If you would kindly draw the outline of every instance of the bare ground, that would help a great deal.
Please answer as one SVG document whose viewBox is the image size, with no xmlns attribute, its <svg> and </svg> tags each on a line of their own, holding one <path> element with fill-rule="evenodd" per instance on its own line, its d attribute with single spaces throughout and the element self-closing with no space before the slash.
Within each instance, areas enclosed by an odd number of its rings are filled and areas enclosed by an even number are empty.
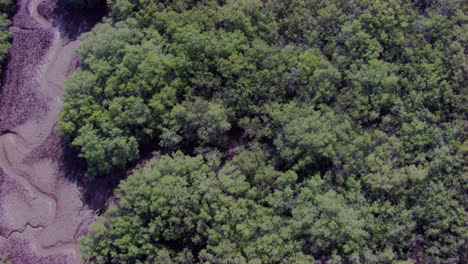
<svg viewBox="0 0 468 264">
<path fill-rule="evenodd" d="M 94 207 L 83 201 L 95 199 L 102 204 L 105 197 L 93 199 L 93 194 L 87 193 L 85 200 L 82 190 L 74 180 L 83 172 L 79 162 L 70 161 L 66 144 L 53 132 L 59 110 L 62 104 L 62 93 L 64 81 L 76 67 L 77 56 L 74 52 L 79 44 L 79 35 L 91 29 L 92 25 L 100 18 L 100 14 L 86 13 L 68 9 L 62 5 L 63 1 L 55 0 L 18 0 L 19 9 L 13 18 L 13 23 L 10 29 L 13 34 L 13 43 L 4 75 L 4 82 L 0 92 L 0 254 L 7 254 L 14 264 L 45 263 L 49 264 L 82 263 L 77 245 L 77 237 L 84 232 L 95 217 Z"/>
</svg>

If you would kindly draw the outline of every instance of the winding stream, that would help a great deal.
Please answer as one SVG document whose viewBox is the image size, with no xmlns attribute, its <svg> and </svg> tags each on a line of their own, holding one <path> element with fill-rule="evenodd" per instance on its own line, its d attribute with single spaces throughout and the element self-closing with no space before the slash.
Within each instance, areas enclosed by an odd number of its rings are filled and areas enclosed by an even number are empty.
<svg viewBox="0 0 468 264">
<path fill-rule="evenodd" d="M 29 30 L 33 34 L 47 31 L 51 38 L 50 44 L 44 50 L 45 54 L 34 70 L 35 80 L 31 80 L 42 104 L 47 105 L 47 109 L 34 115 L 29 116 L 18 126 L 9 128 L 0 134 L 0 252 L 9 255 L 13 263 L 45 263 L 49 264 L 82 263 L 76 241 L 78 235 L 94 218 L 93 212 L 86 207 L 81 200 L 81 194 L 76 184 L 67 181 L 58 161 L 62 149 L 53 144 L 59 141 L 59 137 L 53 131 L 62 102 L 62 92 L 65 80 L 73 69 L 69 69 L 75 57 L 74 50 L 79 46 L 79 40 L 65 41 L 59 29 L 38 13 L 38 5 L 44 0 L 20 0 L 19 10 L 29 15 L 40 27 L 31 29 L 16 26 L 15 19 L 10 30 L 15 34 L 27 34 L 21 31 Z M 12 55 L 12 61 L 20 57 Z M 8 73 L 4 83 L 8 83 Z M 31 106 L 23 105 L 24 109 Z"/>
</svg>

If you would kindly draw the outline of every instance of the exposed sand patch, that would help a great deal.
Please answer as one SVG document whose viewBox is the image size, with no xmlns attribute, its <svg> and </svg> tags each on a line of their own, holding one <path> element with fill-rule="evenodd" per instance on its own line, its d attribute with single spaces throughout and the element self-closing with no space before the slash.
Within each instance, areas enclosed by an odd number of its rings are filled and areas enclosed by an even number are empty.
<svg viewBox="0 0 468 264">
<path fill-rule="evenodd" d="M 0 253 L 7 253 L 14 264 L 51 263 L 82 263 L 78 249 L 76 239 L 96 216 L 82 201 L 82 195 L 76 183 L 67 180 L 61 161 L 64 146 L 53 130 L 62 101 L 63 85 L 71 70 L 70 65 L 76 65 L 76 56 L 75 52 L 80 40 L 71 38 L 62 31 L 60 16 L 54 20 L 44 18 L 38 12 L 39 5 L 53 17 L 53 10 L 58 4 L 53 0 L 18 0 L 19 9 L 13 20 L 13 24 L 10 30 L 13 34 L 13 44 L 5 73 L 4 85 L 0 91 Z M 55 7 L 47 9 L 48 5 Z"/>
</svg>

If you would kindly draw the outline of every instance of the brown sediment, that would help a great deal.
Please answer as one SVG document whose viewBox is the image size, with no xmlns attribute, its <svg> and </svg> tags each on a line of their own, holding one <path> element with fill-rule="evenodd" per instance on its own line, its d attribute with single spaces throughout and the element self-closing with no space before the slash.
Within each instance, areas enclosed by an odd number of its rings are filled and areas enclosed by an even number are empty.
<svg viewBox="0 0 468 264">
<path fill-rule="evenodd" d="M 71 65 L 76 65 L 77 58 L 74 52 L 79 44 L 79 34 L 91 28 L 91 23 L 83 23 L 75 31 L 69 31 L 72 27 L 69 22 L 65 22 L 63 15 L 67 13 L 57 0 L 18 0 L 18 13 L 13 18 L 13 23 L 10 30 L 13 34 L 13 41 L 5 71 L 3 85 L 0 91 L 0 254 L 7 254 L 14 264 L 45 263 L 49 264 L 82 263 L 77 245 L 77 238 L 94 219 L 95 214 L 82 200 L 82 194 L 77 184 L 69 179 L 75 177 L 66 174 L 82 172 L 63 167 L 64 152 L 66 147 L 54 131 L 58 113 L 62 103 L 62 93 L 64 81 L 70 73 Z M 42 17 L 44 13 L 48 18 Z"/>
</svg>

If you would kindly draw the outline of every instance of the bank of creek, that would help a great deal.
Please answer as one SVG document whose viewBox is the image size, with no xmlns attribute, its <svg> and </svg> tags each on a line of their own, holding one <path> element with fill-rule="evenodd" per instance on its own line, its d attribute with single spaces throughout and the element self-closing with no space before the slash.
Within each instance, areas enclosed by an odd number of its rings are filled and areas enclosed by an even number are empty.
<svg viewBox="0 0 468 264">
<path fill-rule="evenodd" d="M 82 166 L 67 159 L 68 151 L 66 145 L 54 131 L 58 113 L 62 103 L 62 94 L 65 80 L 78 66 L 78 57 L 74 52 L 79 44 L 79 36 L 90 29 L 102 16 L 99 12 L 67 7 L 59 0 L 18 0 L 18 12 L 13 16 L 13 23 L 9 30 L 13 33 L 13 42 L 3 77 L 4 81 L 0 90 L 0 254 L 6 254 L 14 264 L 30 263 L 65 264 L 82 263 L 77 244 L 77 239 L 95 218 L 95 211 L 90 204 L 84 201 L 83 188 L 75 181 L 82 172 Z"/>
</svg>

